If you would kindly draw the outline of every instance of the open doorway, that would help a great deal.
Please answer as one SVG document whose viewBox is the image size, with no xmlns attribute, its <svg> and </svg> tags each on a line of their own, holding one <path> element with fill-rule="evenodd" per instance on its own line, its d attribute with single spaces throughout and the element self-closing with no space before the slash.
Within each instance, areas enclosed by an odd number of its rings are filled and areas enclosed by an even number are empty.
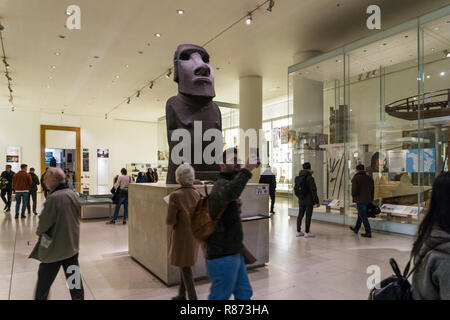
<svg viewBox="0 0 450 320">
<path fill-rule="evenodd" d="M 79 181 L 76 181 L 76 149 L 59 149 L 45 148 L 45 167 L 58 167 L 62 169 L 66 174 L 67 183 L 72 190 L 76 190 L 76 183 Z"/>
<path fill-rule="evenodd" d="M 46 168 L 51 167 L 59 167 L 66 172 L 67 181 L 70 187 L 80 193 L 81 185 L 81 149 L 80 128 L 74 127 L 51 126 L 41 125 L 41 173 L 45 172 Z"/>
</svg>

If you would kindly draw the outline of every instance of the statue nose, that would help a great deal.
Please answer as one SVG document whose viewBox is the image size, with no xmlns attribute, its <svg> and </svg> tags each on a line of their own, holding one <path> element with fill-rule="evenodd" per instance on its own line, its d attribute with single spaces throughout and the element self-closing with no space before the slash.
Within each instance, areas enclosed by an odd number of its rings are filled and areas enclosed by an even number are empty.
<svg viewBox="0 0 450 320">
<path fill-rule="evenodd" d="M 210 75 L 210 71 L 209 67 L 208 67 L 204 65 L 204 66 L 197 67 L 194 72 L 194 74 L 198 76 L 202 76 L 209 77 Z"/>
</svg>

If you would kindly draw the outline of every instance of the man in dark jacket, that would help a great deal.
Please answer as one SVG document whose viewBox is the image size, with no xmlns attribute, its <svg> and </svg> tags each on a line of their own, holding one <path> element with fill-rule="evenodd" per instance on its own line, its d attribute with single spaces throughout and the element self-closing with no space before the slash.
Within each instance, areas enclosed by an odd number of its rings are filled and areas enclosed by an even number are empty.
<svg viewBox="0 0 450 320">
<path fill-rule="evenodd" d="M 307 162 L 303 164 L 303 169 L 295 180 L 295 188 L 296 195 L 299 200 L 299 213 L 297 219 L 297 231 L 296 236 L 298 237 L 303 236 L 312 238 L 316 236 L 310 233 L 310 229 L 311 221 L 314 207 L 320 207 L 315 181 L 312 175 L 311 164 Z M 306 234 L 301 231 L 301 226 L 303 218 L 306 212 L 306 224 L 305 228 Z"/>
<path fill-rule="evenodd" d="M 259 182 L 261 184 L 269 184 L 269 193 L 271 200 L 271 206 L 270 213 L 275 213 L 274 210 L 275 199 L 276 185 L 276 180 L 275 176 L 271 170 L 269 165 L 267 165 L 267 167 L 265 171 L 261 174 Z"/>
<path fill-rule="evenodd" d="M 48 193 L 49 191 L 46 185 L 45 184 L 44 179 L 46 172 L 47 174 L 48 168 L 47 166 L 45 172 L 41 175 L 41 179 L 40 180 L 42 188 L 43 189 L 45 198 L 47 198 Z"/>
<path fill-rule="evenodd" d="M 249 300 L 253 293 L 248 277 L 244 259 L 242 254 L 244 250 L 242 225 L 240 216 L 241 210 L 241 202 L 239 198 L 248 181 L 252 176 L 251 171 L 259 165 L 246 162 L 246 167 L 242 169 L 237 156 L 237 148 L 231 148 L 224 152 L 224 163 L 219 165 L 221 171 L 219 179 L 215 183 L 209 196 L 211 218 L 215 219 L 224 208 L 226 208 L 217 224 L 214 232 L 206 242 L 206 248 L 207 262 L 206 260 L 207 273 L 212 282 L 208 299 L 211 300 L 228 300 L 233 293 L 236 300 Z"/>
<path fill-rule="evenodd" d="M 31 199 L 33 202 L 33 212 L 36 216 L 37 214 L 37 210 L 36 212 L 37 206 L 37 195 L 38 187 L 36 187 L 40 184 L 39 179 L 39 177 L 35 174 L 35 170 L 34 168 L 30 168 L 29 173 L 30 174 L 32 179 L 32 183 L 29 189 L 30 196 L 30 200 L 29 200 L 27 205 L 27 209 L 29 216 L 31 213 Z"/>
<path fill-rule="evenodd" d="M 362 224 L 364 223 L 365 233 L 361 236 L 371 238 L 371 229 L 369 221 L 367 217 L 367 210 L 368 204 L 372 202 L 374 198 L 374 182 L 372 178 L 367 174 L 365 170 L 364 165 L 360 164 L 356 166 L 356 173 L 352 180 L 352 192 L 353 202 L 357 204 L 358 218 L 355 227 L 349 227 L 353 232 L 357 234 Z"/>
<path fill-rule="evenodd" d="M 5 169 L 6 170 L 1 173 L 1 179 L 4 184 L 5 184 L 5 188 L 1 190 L 1 198 L 5 204 L 4 211 L 5 213 L 10 211 L 12 194 L 12 184 L 14 173 L 12 170 L 12 166 L 10 165 L 6 165 Z M 5 196 L 6 194 L 7 198 Z"/>
</svg>

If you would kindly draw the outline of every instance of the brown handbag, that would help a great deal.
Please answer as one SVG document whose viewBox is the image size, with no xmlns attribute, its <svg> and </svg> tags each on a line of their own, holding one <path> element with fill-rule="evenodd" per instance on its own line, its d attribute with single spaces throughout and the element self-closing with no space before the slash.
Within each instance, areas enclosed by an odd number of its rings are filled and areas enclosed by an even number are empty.
<svg viewBox="0 0 450 320">
<path fill-rule="evenodd" d="M 245 264 L 249 264 L 248 265 L 255 263 L 257 260 L 249 250 L 244 246 L 243 247 L 242 256 L 243 254 Z"/>
<path fill-rule="evenodd" d="M 191 212 L 191 226 L 192 232 L 195 238 L 201 241 L 205 241 L 212 235 L 217 224 L 220 219 L 228 206 L 228 203 L 219 213 L 214 220 L 210 215 L 209 197 L 206 185 L 205 186 L 205 196 L 201 195 L 201 198 L 193 208 Z"/>
</svg>

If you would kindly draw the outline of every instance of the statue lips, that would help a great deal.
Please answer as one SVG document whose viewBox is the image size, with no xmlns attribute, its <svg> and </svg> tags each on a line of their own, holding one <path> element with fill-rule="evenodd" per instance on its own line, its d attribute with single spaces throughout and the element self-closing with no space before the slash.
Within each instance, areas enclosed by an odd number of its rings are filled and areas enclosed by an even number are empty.
<svg viewBox="0 0 450 320">
<path fill-rule="evenodd" d="M 212 84 L 212 80 L 211 82 L 210 78 L 204 77 L 198 77 L 194 79 L 194 82 L 205 82 L 211 84 Z"/>
</svg>

